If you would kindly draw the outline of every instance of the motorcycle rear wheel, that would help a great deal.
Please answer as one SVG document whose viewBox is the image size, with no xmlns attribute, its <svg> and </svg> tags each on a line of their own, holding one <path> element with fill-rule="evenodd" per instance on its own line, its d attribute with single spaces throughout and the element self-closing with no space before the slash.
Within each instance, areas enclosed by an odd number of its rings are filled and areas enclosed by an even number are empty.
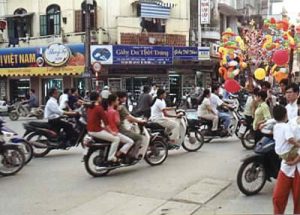
<svg viewBox="0 0 300 215">
<path fill-rule="evenodd" d="M 13 111 L 9 113 L 9 117 L 11 121 L 17 121 L 19 118 L 19 114 L 17 112 Z"/>
<path fill-rule="evenodd" d="M 22 147 L 23 154 L 24 152 L 25 160 L 25 164 L 27 164 L 32 160 L 33 156 L 33 148 L 31 144 L 25 141 L 23 142 L 22 143 L 24 147 L 23 149 Z"/>
<path fill-rule="evenodd" d="M 93 176 L 94 177 L 102 177 L 107 175 L 112 169 L 107 169 L 107 166 L 103 166 L 103 170 L 101 170 L 101 166 L 99 166 L 102 160 L 104 160 L 103 156 L 104 152 L 102 151 L 105 149 L 101 148 L 96 148 L 98 149 L 89 149 L 88 153 L 85 157 L 84 160 L 85 168 L 89 174 Z"/>
<path fill-rule="evenodd" d="M 36 157 L 43 157 L 45 156 L 51 151 L 48 146 L 47 141 L 48 143 L 48 138 L 46 136 L 39 134 L 35 133 L 31 133 L 27 138 L 27 140 L 31 145 L 33 149 L 33 156 Z M 38 139 L 35 139 L 36 138 Z"/>
<path fill-rule="evenodd" d="M 186 151 L 191 152 L 195 152 L 199 150 L 203 145 L 205 141 L 204 142 L 204 138 L 200 131 L 194 131 L 196 132 L 191 132 L 190 135 L 193 134 L 194 134 L 194 137 L 192 136 L 189 137 L 188 144 L 187 141 L 184 141 L 182 144 L 182 146 Z M 196 140 L 196 142 L 195 143 L 191 143 L 190 137 L 191 138 L 195 138 Z"/>
<path fill-rule="evenodd" d="M 17 147 L 19 146 L 8 145 L 4 145 L 0 147 L 3 147 L 2 151 L 0 155 L 0 175 L 4 176 L 8 176 L 16 174 L 18 172 L 24 167 L 25 163 L 25 158 L 23 152 Z"/>
<path fill-rule="evenodd" d="M 263 164 L 260 159 L 256 158 L 251 159 L 247 160 L 240 166 L 237 176 L 237 184 L 240 191 L 244 194 L 248 196 L 254 195 L 260 192 L 264 186 L 266 182 L 266 178 L 267 179 L 265 166 Z M 257 183 L 256 183 L 259 178 L 260 178 L 262 179 Z M 253 184 L 257 184 L 257 186 L 252 186 Z M 250 186 L 248 187 L 247 188 L 248 183 Z M 261 172 L 261 176 L 259 177 L 259 176 Z"/>
<path fill-rule="evenodd" d="M 256 144 L 255 145 L 254 135 L 254 131 L 252 129 L 248 129 L 245 133 L 240 139 L 242 144 L 245 149 L 250 150 L 254 149 Z"/>
<path fill-rule="evenodd" d="M 166 143 L 160 140 L 153 140 L 150 144 L 148 148 L 144 158 L 147 163 L 152 166 L 156 166 L 161 164 L 165 161 L 168 156 L 168 147 Z"/>
</svg>

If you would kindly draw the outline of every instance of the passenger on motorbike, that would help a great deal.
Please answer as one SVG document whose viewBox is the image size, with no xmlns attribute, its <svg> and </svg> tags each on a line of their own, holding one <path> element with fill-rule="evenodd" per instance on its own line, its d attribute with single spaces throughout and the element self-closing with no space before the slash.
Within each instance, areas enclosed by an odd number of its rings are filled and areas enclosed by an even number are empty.
<svg viewBox="0 0 300 215">
<path fill-rule="evenodd" d="M 92 103 L 87 109 L 87 128 L 88 134 L 92 136 L 93 137 L 106 141 L 111 142 L 111 146 L 108 155 L 108 161 L 115 162 L 117 162 L 116 153 L 120 142 L 120 138 L 117 136 L 116 132 L 112 131 L 108 125 L 108 122 L 107 117 L 101 104 L 100 95 L 96 92 L 92 92 L 90 95 L 90 100 Z M 104 125 L 105 127 L 101 126 Z"/>
<path fill-rule="evenodd" d="M 248 92 L 250 93 L 248 97 L 246 102 L 244 111 L 244 115 L 247 121 L 247 125 L 252 125 L 254 118 L 254 113 L 257 105 L 256 102 L 255 97 L 258 93 L 259 92 L 259 88 L 254 88 L 253 91 Z"/>
<path fill-rule="evenodd" d="M 198 107 L 198 117 L 201 118 L 212 121 L 213 122 L 212 131 L 214 132 L 218 130 L 218 123 L 219 119 L 217 113 L 214 112 L 211 107 L 212 107 L 210 97 L 211 97 L 211 93 L 209 89 L 205 89 L 199 102 L 200 105 Z"/>
<path fill-rule="evenodd" d="M 118 110 L 119 110 L 120 118 L 120 132 L 133 140 L 135 144 L 134 146 L 135 148 L 140 146 L 143 139 L 143 136 L 131 130 L 131 124 L 135 123 L 140 124 L 145 124 L 146 121 L 144 120 L 139 119 L 131 115 L 126 107 L 127 96 L 126 92 L 118 92 L 117 95 L 119 99 L 120 104 Z"/>
<path fill-rule="evenodd" d="M 167 132 L 170 136 L 170 143 L 175 144 L 176 141 L 179 137 L 179 123 L 178 123 L 174 120 L 168 119 L 164 117 L 175 118 L 183 116 L 181 114 L 177 115 L 169 115 L 168 112 L 176 109 L 172 107 L 166 107 L 166 101 L 165 103 L 166 94 L 165 90 L 161 89 L 157 89 L 157 96 L 155 99 L 151 108 L 151 115 L 150 120 L 161 125 L 161 126 L 165 128 Z"/>
<path fill-rule="evenodd" d="M 61 119 L 62 115 L 71 116 L 76 116 L 79 114 L 75 112 L 65 111 L 64 111 L 59 108 L 58 101 L 57 101 L 59 94 L 57 89 L 56 88 L 52 88 L 51 90 L 50 88 L 49 95 L 50 97 L 45 106 L 44 118 L 48 119 L 48 123 L 52 126 L 51 127 L 55 128 L 59 130 L 62 128 L 66 133 L 67 142 L 65 143 L 68 147 L 68 145 L 72 145 L 72 143 L 76 141 L 77 135 L 77 134 L 73 127 L 71 123 L 68 122 Z"/>
<path fill-rule="evenodd" d="M 217 110 L 217 108 L 222 106 L 223 107 L 231 109 L 233 108 L 231 105 L 227 104 L 224 102 L 219 98 L 219 94 L 220 86 L 218 85 L 212 87 L 212 93 L 210 99 L 212 107 L 213 112 L 217 114 L 219 118 L 223 120 L 225 129 L 228 130 L 230 126 L 231 122 L 231 115 L 228 113 L 220 111 Z"/>
<path fill-rule="evenodd" d="M 119 132 L 120 120 L 120 115 L 117 109 L 118 109 L 119 103 L 119 99 L 115 94 L 111 94 L 108 98 L 108 109 L 106 113 L 108 122 L 108 126 L 113 133 L 114 134 L 120 138 L 120 142 L 125 144 L 123 146 L 116 154 L 117 157 L 121 157 L 123 155 L 127 155 L 128 152 L 134 144 L 134 141 L 130 138 L 124 135 Z"/>
<path fill-rule="evenodd" d="M 256 97 L 256 101 L 258 104 L 258 105 L 255 111 L 253 124 L 253 128 L 255 132 L 255 143 L 257 143 L 263 136 L 263 135 L 260 130 L 261 126 L 268 120 L 272 118 L 271 116 L 270 109 L 266 102 L 267 97 L 267 93 L 264 91 L 260 91 Z"/>
</svg>

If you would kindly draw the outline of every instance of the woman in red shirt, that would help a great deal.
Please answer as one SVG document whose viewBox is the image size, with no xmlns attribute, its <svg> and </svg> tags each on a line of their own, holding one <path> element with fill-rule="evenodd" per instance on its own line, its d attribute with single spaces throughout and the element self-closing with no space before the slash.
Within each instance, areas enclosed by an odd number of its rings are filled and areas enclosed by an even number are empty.
<svg viewBox="0 0 300 215">
<path fill-rule="evenodd" d="M 121 143 L 125 143 L 117 154 L 117 157 L 122 156 L 120 155 L 124 154 L 126 155 L 130 149 L 134 144 L 134 141 L 130 138 L 124 135 L 119 132 L 120 121 L 120 117 L 119 112 L 117 109 L 119 105 L 119 99 L 116 95 L 112 94 L 108 96 L 108 105 L 109 105 L 106 113 L 108 121 L 108 127 L 114 132 L 115 132 L 120 139 Z"/>
<path fill-rule="evenodd" d="M 100 97 L 98 93 L 96 92 L 92 92 L 90 96 L 90 100 L 91 100 L 93 104 L 87 109 L 87 130 L 89 135 L 98 139 L 102 139 L 102 140 L 111 142 L 111 146 L 109 151 L 108 160 L 109 161 L 116 162 L 117 160 L 116 155 L 115 157 L 120 141 L 120 139 L 116 132 L 110 129 L 106 115 L 102 106 L 101 105 Z M 101 126 L 104 124 L 106 127 Z"/>
</svg>

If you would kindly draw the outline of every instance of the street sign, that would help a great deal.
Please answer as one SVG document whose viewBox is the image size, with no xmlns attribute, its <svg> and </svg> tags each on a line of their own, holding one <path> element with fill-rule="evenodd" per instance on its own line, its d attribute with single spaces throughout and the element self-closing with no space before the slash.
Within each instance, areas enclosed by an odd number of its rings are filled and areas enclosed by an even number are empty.
<svg viewBox="0 0 300 215">
<path fill-rule="evenodd" d="M 100 72 L 102 68 L 102 64 L 99 62 L 95 62 L 92 64 L 92 68 L 95 73 L 96 73 Z"/>
</svg>

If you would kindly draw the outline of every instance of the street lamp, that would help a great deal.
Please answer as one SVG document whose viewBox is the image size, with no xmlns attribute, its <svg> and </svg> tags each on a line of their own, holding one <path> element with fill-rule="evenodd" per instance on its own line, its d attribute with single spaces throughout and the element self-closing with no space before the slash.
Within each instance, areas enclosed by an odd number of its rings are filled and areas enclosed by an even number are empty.
<svg viewBox="0 0 300 215">
<path fill-rule="evenodd" d="M 90 49 L 91 41 L 90 30 L 91 32 L 90 23 L 90 15 L 91 9 L 93 5 L 93 0 L 85 0 L 85 42 L 85 69 L 84 73 L 85 83 L 85 87 L 89 92 L 92 90 L 92 86 L 91 67 L 91 62 Z"/>
</svg>

